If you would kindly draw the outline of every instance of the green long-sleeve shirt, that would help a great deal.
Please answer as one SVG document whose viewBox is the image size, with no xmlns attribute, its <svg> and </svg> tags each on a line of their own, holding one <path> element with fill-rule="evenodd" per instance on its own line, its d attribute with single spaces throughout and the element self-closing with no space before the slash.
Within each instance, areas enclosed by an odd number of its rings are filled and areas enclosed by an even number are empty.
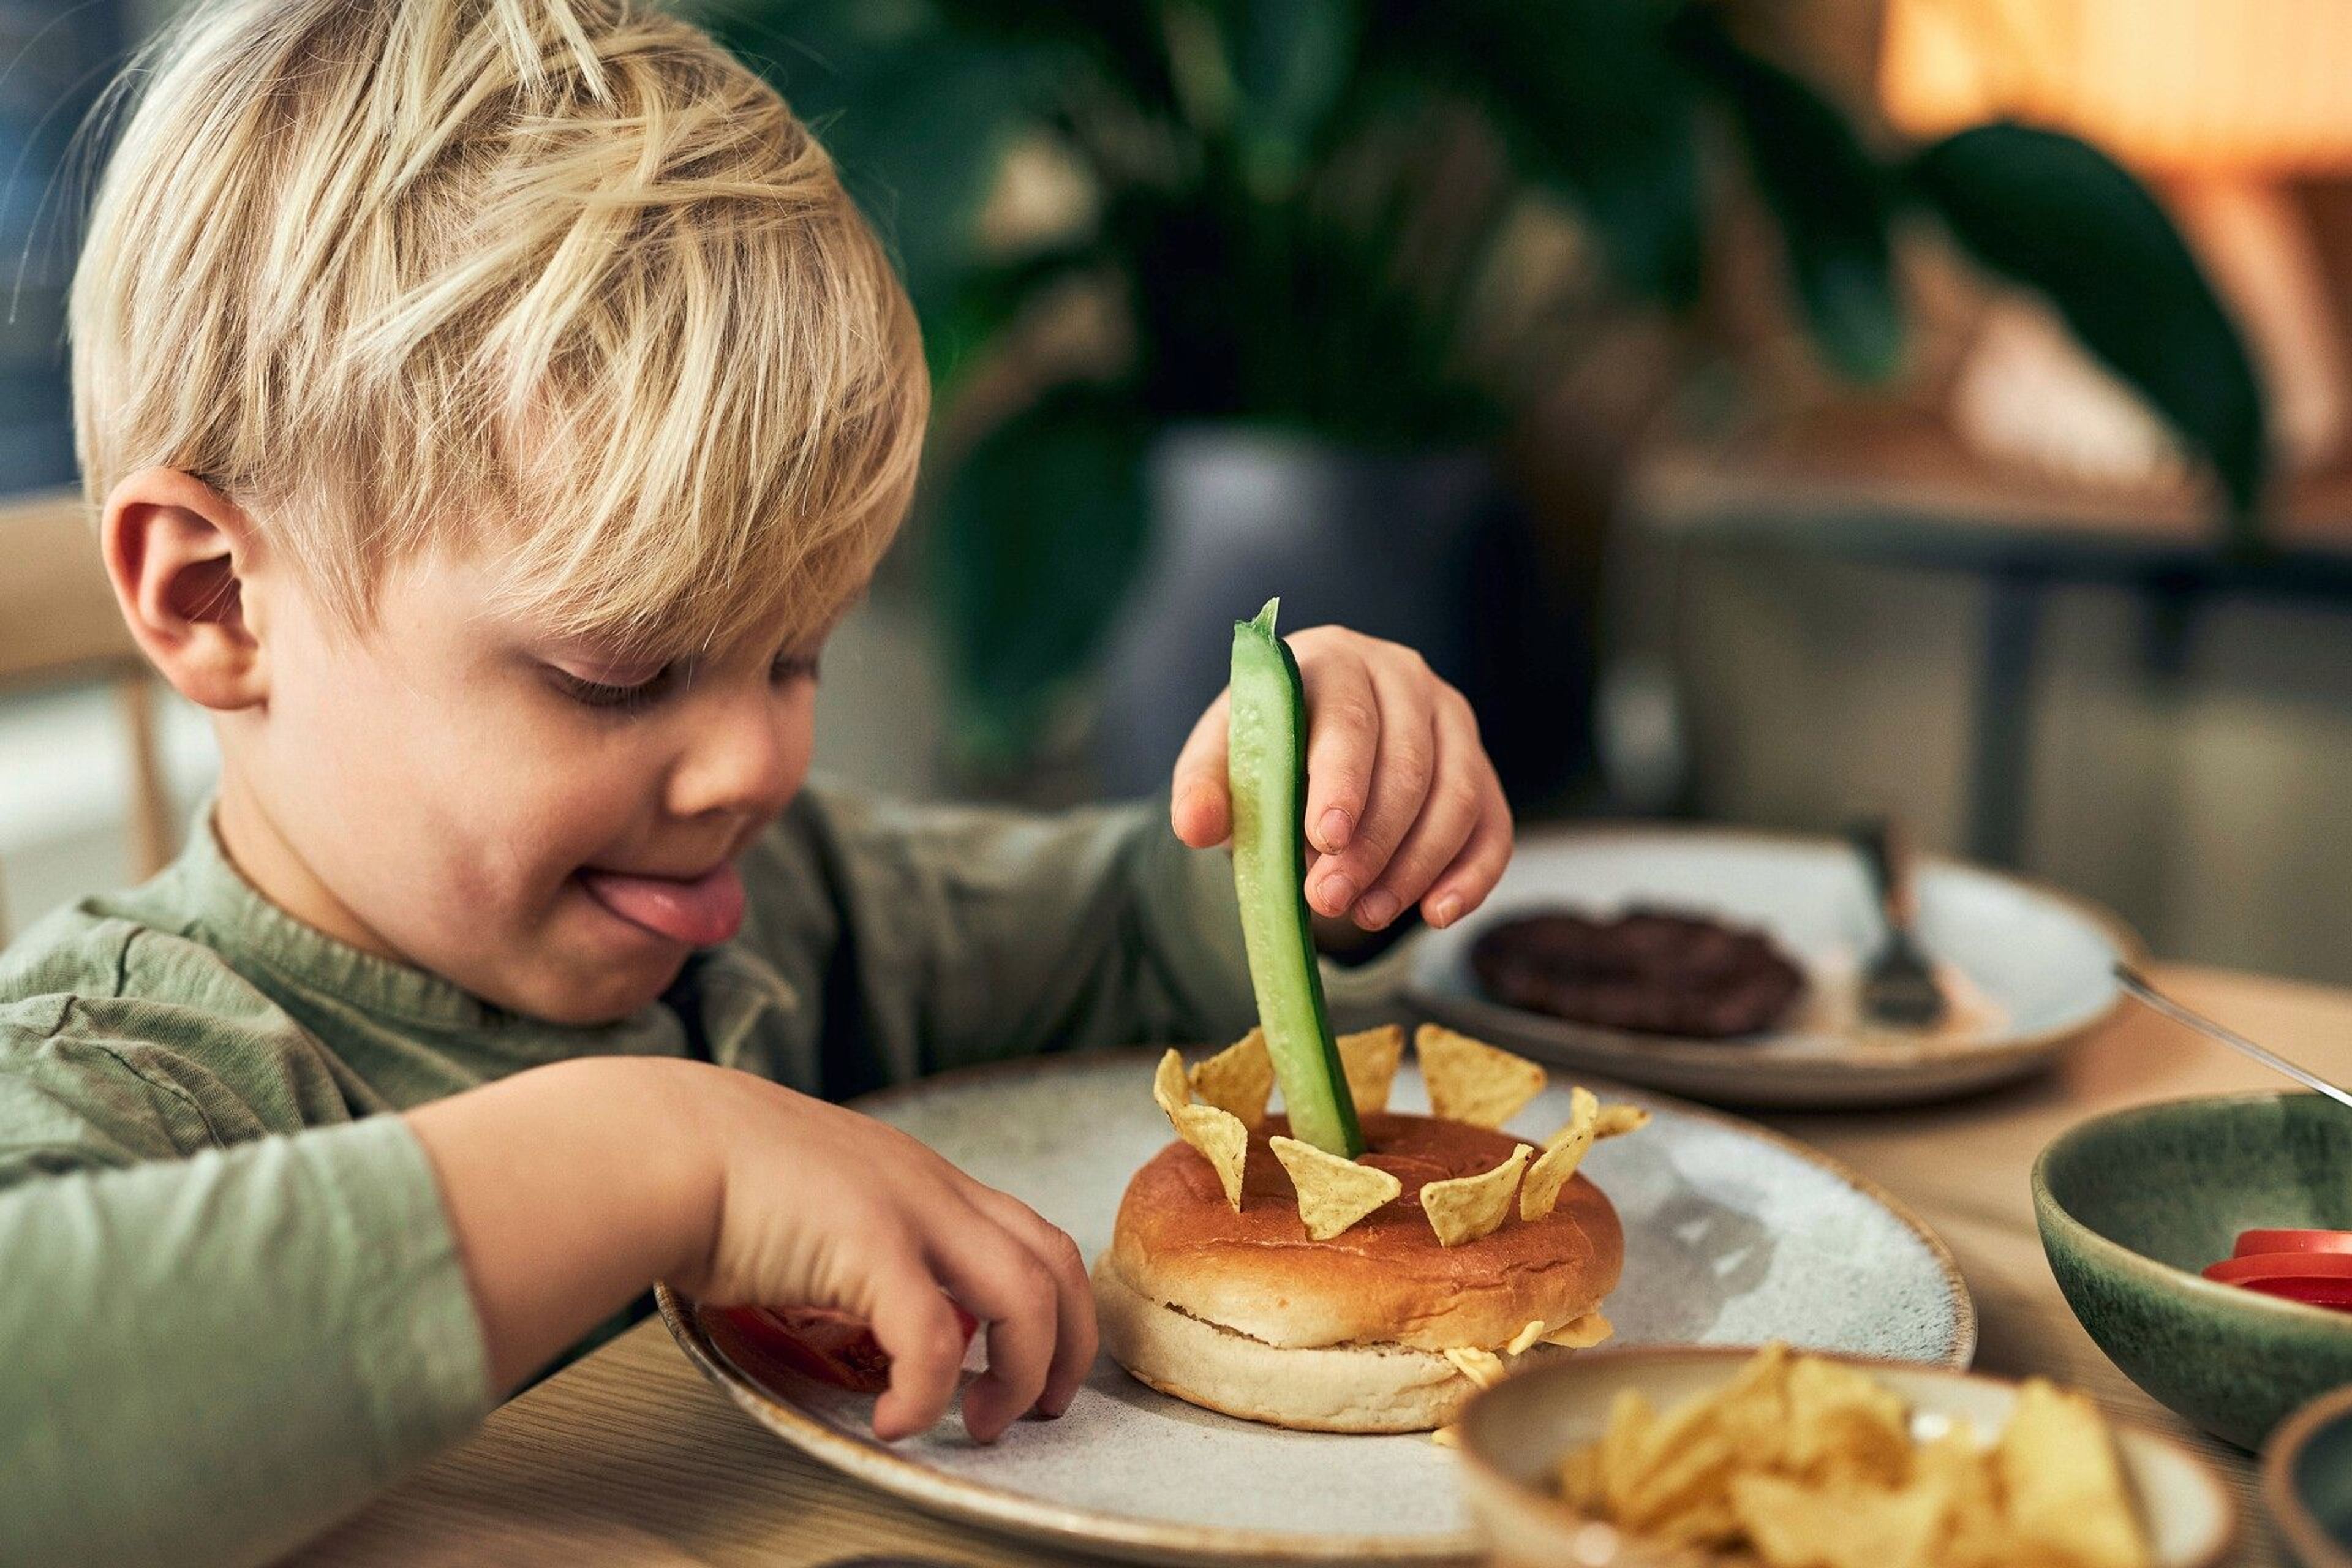
<svg viewBox="0 0 2352 1568">
<path fill-rule="evenodd" d="M 809 789 L 741 861 L 750 906 L 739 938 L 695 958 L 665 1001 L 610 1026 L 563 1027 L 493 1008 L 434 975 L 351 949 L 290 919 L 245 883 L 202 826 L 181 858 L 151 883 L 47 918 L 0 958 L 0 1563 L 260 1562 L 295 1544 L 477 1423 L 490 1404 L 485 1349 L 428 1161 L 395 1111 L 544 1062 L 592 1054 L 697 1055 L 836 1097 L 964 1062 L 1044 1049 L 1231 1037 L 1252 1012 L 1226 858 L 1182 849 L 1155 812 L 1109 807 L 1045 818 L 974 809 L 890 807 L 819 787 Z M 1335 1005 L 1372 999 L 1394 963 L 1332 976 Z"/>
</svg>

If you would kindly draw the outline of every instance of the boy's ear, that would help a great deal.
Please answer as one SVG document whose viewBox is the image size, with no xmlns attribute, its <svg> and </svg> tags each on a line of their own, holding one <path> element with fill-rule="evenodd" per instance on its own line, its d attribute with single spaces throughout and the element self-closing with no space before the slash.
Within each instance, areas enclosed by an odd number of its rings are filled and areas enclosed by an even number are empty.
<svg viewBox="0 0 2352 1568">
<path fill-rule="evenodd" d="M 266 664 L 246 588 L 261 550 L 258 534 L 243 510 L 200 479 L 178 470 L 153 467 L 124 477 L 106 499 L 100 525 L 102 554 L 121 613 L 140 647 L 176 689 L 201 707 L 232 711 L 257 706 L 267 696 Z"/>
</svg>

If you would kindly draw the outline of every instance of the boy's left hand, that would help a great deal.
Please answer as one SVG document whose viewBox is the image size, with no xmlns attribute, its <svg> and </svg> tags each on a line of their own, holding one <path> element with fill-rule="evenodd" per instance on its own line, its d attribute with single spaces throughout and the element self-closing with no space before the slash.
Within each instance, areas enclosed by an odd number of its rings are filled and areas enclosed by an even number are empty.
<svg viewBox="0 0 2352 1568">
<path fill-rule="evenodd" d="M 1410 648 L 1338 627 L 1321 626 L 1286 637 L 1300 669 L 1308 721 L 1305 831 L 1310 852 L 1305 889 L 1310 909 L 1327 917 L 1350 916 L 1364 931 L 1381 931 L 1417 901 L 1431 926 L 1446 926 L 1475 908 L 1494 888 L 1511 855 L 1513 819 L 1467 700 Z M 1196 725 L 1175 763 L 1171 792 L 1171 825 L 1182 842 L 1201 849 L 1223 843 L 1232 831 L 1228 769 L 1229 693 L 1220 695 Z"/>
</svg>

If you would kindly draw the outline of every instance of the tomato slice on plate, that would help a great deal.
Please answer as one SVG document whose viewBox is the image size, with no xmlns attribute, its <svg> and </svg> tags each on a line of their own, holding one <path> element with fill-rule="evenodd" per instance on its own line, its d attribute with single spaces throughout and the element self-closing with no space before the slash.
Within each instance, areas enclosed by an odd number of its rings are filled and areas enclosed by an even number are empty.
<svg viewBox="0 0 2352 1568">
<path fill-rule="evenodd" d="M 2239 1233 L 2231 1257 L 2240 1258 L 2278 1253 L 2352 1253 L 2352 1230 L 2305 1228 L 2280 1228 L 2276 1229 L 2251 1229 Z"/>
<path fill-rule="evenodd" d="M 746 1371 L 760 1375 L 781 1370 L 853 1392 L 879 1394 L 888 1386 L 890 1358 L 864 1322 L 841 1312 L 821 1308 L 736 1308 L 703 1309 L 704 1318 L 721 1331 L 714 1335 Z M 951 1303 L 967 1345 L 976 1331 L 978 1320 Z"/>
</svg>

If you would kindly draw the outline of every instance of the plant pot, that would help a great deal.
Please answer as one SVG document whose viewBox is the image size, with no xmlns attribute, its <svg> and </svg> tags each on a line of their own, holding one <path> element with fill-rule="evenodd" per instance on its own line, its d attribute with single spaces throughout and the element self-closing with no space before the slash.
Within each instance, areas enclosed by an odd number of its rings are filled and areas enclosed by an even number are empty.
<svg viewBox="0 0 2352 1568">
<path fill-rule="evenodd" d="M 1532 549 L 1529 521 L 1483 451 L 1370 452 L 1242 424 L 1176 426 L 1157 441 L 1148 466 L 1152 546 L 1106 652 L 1094 750 L 1103 788 L 1117 795 L 1158 791 L 1194 723 L 1226 683 L 1232 625 L 1278 595 L 1286 635 L 1329 623 L 1408 645 L 1471 698 L 1507 788 L 1517 801 L 1555 795 L 1589 764 L 1591 667 L 1589 607 L 1561 601 Z"/>
</svg>

